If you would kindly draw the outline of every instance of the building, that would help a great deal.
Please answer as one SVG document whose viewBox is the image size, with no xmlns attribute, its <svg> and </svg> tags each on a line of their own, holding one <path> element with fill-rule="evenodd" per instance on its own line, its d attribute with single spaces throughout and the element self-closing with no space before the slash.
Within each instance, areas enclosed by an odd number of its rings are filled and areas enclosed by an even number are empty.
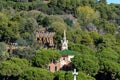
<svg viewBox="0 0 120 80">
<path fill-rule="evenodd" d="M 70 70 L 72 70 L 74 67 L 73 63 L 72 65 L 71 63 L 71 59 L 74 58 L 75 55 L 78 55 L 78 52 L 73 51 L 69 50 L 63 50 L 59 52 L 61 53 L 60 54 L 63 56 L 60 58 L 60 66 L 61 70 L 67 70 L 65 71 Z"/>
<path fill-rule="evenodd" d="M 78 52 L 73 51 L 69 50 L 63 50 L 59 52 L 62 56 L 61 57 L 57 62 L 52 61 L 52 62 L 48 64 L 48 69 L 52 72 L 58 71 L 61 70 L 65 70 L 66 71 L 74 69 L 74 65 L 71 64 L 71 59 L 74 58 L 75 55 L 78 55 Z"/>
<path fill-rule="evenodd" d="M 72 70 L 74 67 L 75 66 L 71 64 L 71 59 L 75 57 L 74 56 L 78 54 L 79 53 L 74 51 L 68 50 L 68 40 L 66 38 L 66 34 L 64 30 L 64 36 L 62 41 L 61 39 L 61 46 L 62 44 L 61 51 L 58 52 L 62 55 L 60 59 L 56 62 L 52 61 L 52 62 L 48 64 L 48 69 L 52 72 L 58 71 L 61 70 L 67 70 L 65 71 L 70 70 Z"/>
</svg>

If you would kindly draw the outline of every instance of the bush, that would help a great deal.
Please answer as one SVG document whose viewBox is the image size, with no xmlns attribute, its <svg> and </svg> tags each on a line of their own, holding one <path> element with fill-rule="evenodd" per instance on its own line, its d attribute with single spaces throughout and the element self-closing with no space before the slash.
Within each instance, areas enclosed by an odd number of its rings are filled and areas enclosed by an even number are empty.
<svg viewBox="0 0 120 80">
<path fill-rule="evenodd" d="M 7 47 L 5 43 L 4 42 L 0 42 L 0 53 L 5 52 L 7 49 Z"/>
<path fill-rule="evenodd" d="M 24 38 L 20 38 L 15 42 L 18 43 L 19 46 L 27 46 L 27 44 L 26 40 L 22 39 Z"/>
</svg>

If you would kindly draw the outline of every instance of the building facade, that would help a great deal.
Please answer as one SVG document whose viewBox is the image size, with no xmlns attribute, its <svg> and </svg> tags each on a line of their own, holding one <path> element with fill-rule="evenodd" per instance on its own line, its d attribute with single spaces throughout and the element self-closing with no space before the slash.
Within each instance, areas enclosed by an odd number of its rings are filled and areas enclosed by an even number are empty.
<svg viewBox="0 0 120 80">
<path fill-rule="evenodd" d="M 48 64 L 48 67 L 49 71 L 53 72 L 61 70 L 69 70 L 73 69 L 74 66 L 71 64 L 71 59 L 75 56 L 73 55 L 62 55 L 62 56 L 56 63 L 52 62 Z"/>
<path fill-rule="evenodd" d="M 54 47 L 54 38 L 53 40 L 55 33 L 56 32 L 50 32 L 46 29 L 48 28 L 40 28 L 42 29 L 37 29 L 35 32 L 36 39 L 39 45 L 41 45 L 49 47 Z"/>
<path fill-rule="evenodd" d="M 64 33 L 63 40 L 61 40 L 61 46 L 62 44 L 61 49 L 61 51 L 59 53 L 62 55 L 60 59 L 55 63 L 52 61 L 52 62 L 48 64 L 48 69 L 52 72 L 58 71 L 61 70 L 71 70 L 75 67 L 71 64 L 71 59 L 75 57 L 73 56 L 77 53 L 76 52 L 68 50 L 68 40 L 66 38 L 66 34 L 64 30 Z"/>
</svg>

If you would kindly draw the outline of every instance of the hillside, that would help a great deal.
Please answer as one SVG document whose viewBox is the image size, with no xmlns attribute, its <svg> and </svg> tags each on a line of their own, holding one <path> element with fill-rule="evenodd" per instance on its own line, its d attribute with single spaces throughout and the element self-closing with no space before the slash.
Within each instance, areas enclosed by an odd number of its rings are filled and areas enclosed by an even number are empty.
<svg viewBox="0 0 120 80">
<path fill-rule="evenodd" d="M 61 40 L 63 39 L 64 29 L 66 32 L 66 37 L 68 41 L 68 48 L 71 52 L 75 52 L 78 54 L 72 59 L 72 63 L 79 73 L 77 76 L 77 80 L 120 80 L 120 23 L 120 4 L 107 4 L 107 0 L 0 0 L 0 80 L 57 80 L 72 80 L 73 78 L 71 70 L 67 71 L 62 70 L 52 73 L 47 70 L 47 64 L 53 60 L 58 61 L 62 55 L 60 54 L 61 46 Z M 44 43 L 45 39 L 41 40 L 43 44 L 39 44 L 40 39 L 38 37 L 36 40 L 36 31 L 41 29 L 45 29 L 44 33 L 46 33 L 48 38 L 47 37 L 49 43 L 54 43 L 52 47 L 48 43 Z M 50 33 L 55 33 L 53 37 L 53 42 L 49 42 L 52 40 Z"/>
</svg>

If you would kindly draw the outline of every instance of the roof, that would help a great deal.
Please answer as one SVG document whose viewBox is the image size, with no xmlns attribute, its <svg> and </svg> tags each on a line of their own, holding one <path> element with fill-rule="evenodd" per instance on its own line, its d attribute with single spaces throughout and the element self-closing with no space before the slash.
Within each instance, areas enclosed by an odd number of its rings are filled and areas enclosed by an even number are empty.
<svg viewBox="0 0 120 80">
<path fill-rule="evenodd" d="M 75 51 L 67 50 L 63 50 L 59 52 L 61 55 L 78 55 L 79 53 Z"/>
</svg>

